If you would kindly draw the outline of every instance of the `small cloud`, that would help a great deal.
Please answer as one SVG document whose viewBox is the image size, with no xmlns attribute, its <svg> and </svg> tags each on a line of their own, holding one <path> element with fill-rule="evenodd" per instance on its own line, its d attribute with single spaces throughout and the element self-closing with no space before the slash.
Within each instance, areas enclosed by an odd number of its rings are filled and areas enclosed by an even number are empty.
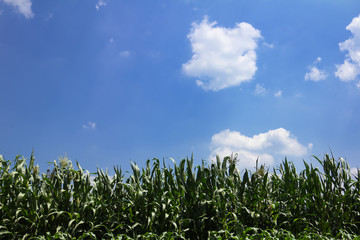
<svg viewBox="0 0 360 240">
<path fill-rule="evenodd" d="M 113 37 L 112 36 L 109 40 L 110 43 L 113 43 L 115 41 Z"/>
<path fill-rule="evenodd" d="M 212 152 L 209 159 L 215 159 L 216 155 L 218 155 L 222 158 L 226 156 L 229 156 L 233 153 L 238 155 L 239 163 L 241 167 L 246 168 L 254 167 L 258 157 L 260 164 L 272 165 L 275 158 L 282 158 L 286 156 L 302 157 L 305 156 L 312 147 L 311 142 L 307 147 L 298 142 L 298 140 L 287 130 L 283 128 L 277 128 L 279 129 L 270 130 L 266 132 L 250 137 L 243 135 L 239 132 L 236 131 L 224 130 L 212 136 L 211 147 Z"/>
<path fill-rule="evenodd" d="M 193 55 L 189 61 L 182 65 L 183 72 L 188 76 L 197 78 L 197 85 L 206 90 L 217 91 L 226 88 L 240 85 L 241 83 L 251 81 L 254 75 L 257 70 L 256 61 L 257 56 L 255 51 L 258 46 L 257 41 L 262 38 L 260 30 L 256 29 L 250 24 L 245 22 L 237 23 L 234 28 L 226 28 L 216 26 L 217 22 L 209 22 L 206 15 L 201 23 L 192 23 L 192 27 L 190 32 L 187 36 L 191 43 Z"/>
<path fill-rule="evenodd" d="M 315 81 L 325 80 L 327 77 L 328 76 L 326 72 L 322 70 L 320 70 L 316 67 L 311 67 L 310 72 L 307 72 L 305 75 L 305 80 L 309 80 L 313 81 L 317 82 Z"/>
<path fill-rule="evenodd" d="M 10 5 L 17 9 L 18 12 L 24 16 L 24 17 L 28 19 L 33 18 L 35 14 L 32 11 L 31 7 L 32 3 L 31 0 L 3 0 L 6 4 Z"/>
<path fill-rule="evenodd" d="M 128 57 L 130 54 L 130 52 L 126 50 L 119 53 L 119 55 L 123 57 Z"/>
<path fill-rule="evenodd" d="M 264 42 L 263 45 L 269 48 L 274 48 L 274 45 L 272 44 L 270 44 L 266 42 Z"/>
<path fill-rule="evenodd" d="M 321 80 L 325 80 L 328 76 L 328 74 L 323 70 L 318 69 L 315 65 L 318 63 L 319 63 L 323 60 L 322 59 L 321 57 L 317 57 L 317 58 L 309 68 L 310 71 L 305 74 L 304 79 L 307 80 L 314 81 L 316 82 Z"/>
<path fill-rule="evenodd" d="M 85 125 L 85 124 L 81 126 L 85 129 L 95 129 L 96 127 L 96 123 L 94 122 L 89 121 L 88 124 Z"/>
<path fill-rule="evenodd" d="M 282 91 L 280 90 L 275 93 L 274 94 L 275 97 L 281 97 L 282 95 Z"/>
<path fill-rule="evenodd" d="M 264 85 L 258 84 L 257 84 L 255 88 L 254 94 L 258 96 L 265 96 L 267 91 L 266 90 L 263 86 Z"/>
<path fill-rule="evenodd" d="M 196 80 L 196 82 L 197 86 L 201 87 L 204 83 L 200 80 Z"/>
<path fill-rule="evenodd" d="M 103 7 L 107 5 L 107 3 L 103 0 L 99 0 L 95 7 L 98 12 L 102 6 Z"/>
</svg>

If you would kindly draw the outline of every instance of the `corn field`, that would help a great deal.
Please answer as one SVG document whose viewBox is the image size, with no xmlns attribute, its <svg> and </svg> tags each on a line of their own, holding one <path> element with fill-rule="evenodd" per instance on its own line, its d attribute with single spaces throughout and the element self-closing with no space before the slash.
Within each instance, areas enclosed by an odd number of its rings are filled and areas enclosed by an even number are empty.
<svg viewBox="0 0 360 240">
<path fill-rule="evenodd" d="M 77 171 L 73 167 L 72 163 L 66 156 L 53 163 L 52 171 L 41 173 L 33 155 L 28 160 L 21 156 L 12 161 L 6 160 L 0 155 L 0 239 L 336 239 L 360 239 L 360 172 L 355 176 L 351 176 L 349 166 L 345 160 L 326 154 L 323 159 L 316 158 L 321 165 L 321 170 L 304 161 L 304 170 L 297 172 L 293 163 L 286 159 L 276 168 L 270 170 L 263 166 L 257 166 L 253 172 L 248 170 L 239 171 L 236 166 L 237 158 L 229 157 L 210 163 L 203 161 L 200 166 L 193 166 L 193 158 L 187 158 L 168 167 L 164 161 L 156 159 L 148 160 L 142 168 L 131 162 L 132 173 L 125 175 L 119 167 L 114 168 L 115 174 L 111 176 L 99 168 L 95 174 L 90 174 L 77 163 Z"/>
</svg>

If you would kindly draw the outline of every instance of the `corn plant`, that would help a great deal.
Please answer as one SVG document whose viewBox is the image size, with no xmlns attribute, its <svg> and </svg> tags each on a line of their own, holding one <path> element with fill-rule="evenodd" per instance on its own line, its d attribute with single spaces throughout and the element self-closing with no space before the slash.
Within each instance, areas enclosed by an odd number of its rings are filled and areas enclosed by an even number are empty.
<svg viewBox="0 0 360 240">
<path fill-rule="evenodd" d="M 238 171 L 236 156 L 225 157 L 222 161 L 219 157 L 213 162 L 202 161 L 202 165 L 194 166 L 193 156 L 174 163 L 173 167 L 168 166 L 166 162 L 158 159 L 148 160 L 143 167 L 131 162 L 131 174 L 126 178 L 119 167 L 114 167 L 114 175 L 110 175 L 100 169 L 91 174 L 85 170 L 76 161 L 76 170 L 66 155 L 53 162 L 50 173 L 41 173 L 32 153 L 28 160 L 19 155 L 13 161 L 5 160 L 0 154 L 0 239 L 328 239 L 359 239 L 360 229 L 360 172 L 355 176 L 351 176 L 349 166 L 345 160 L 326 154 L 323 159 L 315 158 L 320 164 L 321 170 L 304 161 L 304 169 L 298 173 L 293 163 L 286 159 L 277 167 L 271 171 L 264 165 L 258 166 L 253 170 Z"/>
</svg>

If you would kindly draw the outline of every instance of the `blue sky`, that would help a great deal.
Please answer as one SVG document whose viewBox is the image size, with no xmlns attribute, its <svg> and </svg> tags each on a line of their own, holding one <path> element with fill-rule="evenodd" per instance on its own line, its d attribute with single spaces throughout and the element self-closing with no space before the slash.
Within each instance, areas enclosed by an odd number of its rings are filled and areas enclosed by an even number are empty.
<svg viewBox="0 0 360 240">
<path fill-rule="evenodd" d="M 286 157 L 301 167 L 302 160 L 313 161 L 312 154 L 320 157 L 331 149 L 336 156 L 346 158 L 353 167 L 360 167 L 360 2 L 356 0 L 276 1 L 258 0 L 252 1 L 214 0 L 210 1 L 190 0 L 155 1 L 98 0 L 78 1 L 0 0 L 0 153 L 8 160 L 20 154 L 28 157 L 33 149 L 40 168 L 46 170 L 48 162 L 66 154 L 73 161 L 78 160 L 83 167 L 92 171 L 98 166 L 103 169 L 119 165 L 128 170 L 132 160 L 141 165 L 149 158 L 172 158 L 179 160 L 193 154 L 198 163 L 203 159 L 209 160 L 218 154 L 222 156 L 237 152 L 241 167 L 253 168 L 256 158 L 269 166 L 276 166 Z"/>
</svg>

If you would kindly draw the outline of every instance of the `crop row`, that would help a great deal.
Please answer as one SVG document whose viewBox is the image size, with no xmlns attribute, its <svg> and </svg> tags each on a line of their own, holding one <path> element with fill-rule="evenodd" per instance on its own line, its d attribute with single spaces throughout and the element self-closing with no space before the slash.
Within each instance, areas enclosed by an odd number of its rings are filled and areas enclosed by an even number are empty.
<svg viewBox="0 0 360 240">
<path fill-rule="evenodd" d="M 77 163 L 77 170 L 74 169 L 72 163 L 66 156 L 54 162 L 52 172 L 41 173 L 32 154 L 29 160 L 19 156 L 13 161 L 5 160 L 0 154 L 0 238 L 7 239 L 173 239 L 249 239 L 261 239 L 265 237 L 272 239 L 313 239 L 317 236 L 354 239 L 356 235 L 360 235 L 360 172 L 355 176 L 351 176 L 349 166 L 346 161 L 326 154 L 322 160 L 316 158 L 322 166 L 321 170 L 304 161 L 304 170 L 298 173 L 294 165 L 286 159 L 276 168 L 270 171 L 264 166 L 257 166 L 254 172 L 248 170 L 240 171 L 236 168 L 237 158 L 229 157 L 210 163 L 204 161 L 198 166 L 193 166 L 193 158 L 183 160 L 170 167 L 158 159 L 148 160 L 143 168 L 131 163 L 132 173 L 126 178 L 120 168 L 115 166 L 113 176 L 99 169 L 93 177 Z"/>
</svg>

